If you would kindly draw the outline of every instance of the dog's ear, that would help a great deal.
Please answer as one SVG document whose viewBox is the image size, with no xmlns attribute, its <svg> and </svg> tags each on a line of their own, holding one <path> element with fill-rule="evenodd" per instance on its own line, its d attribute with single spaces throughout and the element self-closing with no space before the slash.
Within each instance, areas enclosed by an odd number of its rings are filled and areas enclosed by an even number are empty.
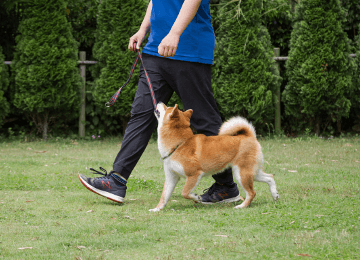
<svg viewBox="0 0 360 260">
<path fill-rule="evenodd" d="M 190 119 L 193 113 L 193 111 L 194 110 L 190 109 L 184 112 L 184 116 Z"/>
<path fill-rule="evenodd" d="M 171 117 L 169 118 L 174 118 L 179 116 L 179 111 L 178 106 L 176 103 L 175 106 L 169 116 Z"/>
</svg>

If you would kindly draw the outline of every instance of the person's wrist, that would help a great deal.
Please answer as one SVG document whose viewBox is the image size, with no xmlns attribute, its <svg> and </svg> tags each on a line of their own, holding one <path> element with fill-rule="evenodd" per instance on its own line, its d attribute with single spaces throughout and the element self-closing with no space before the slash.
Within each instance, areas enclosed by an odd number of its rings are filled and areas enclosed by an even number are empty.
<svg viewBox="0 0 360 260">
<path fill-rule="evenodd" d="M 145 36 L 149 29 L 149 27 L 140 27 L 139 31 L 137 31 Z"/>
<path fill-rule="evenodd" d="M 175 30 L 176 29 L 171 29 L 168 35 L 174 37 L 180 38 L 181 34 L 182 33 Z"/>
</svg>

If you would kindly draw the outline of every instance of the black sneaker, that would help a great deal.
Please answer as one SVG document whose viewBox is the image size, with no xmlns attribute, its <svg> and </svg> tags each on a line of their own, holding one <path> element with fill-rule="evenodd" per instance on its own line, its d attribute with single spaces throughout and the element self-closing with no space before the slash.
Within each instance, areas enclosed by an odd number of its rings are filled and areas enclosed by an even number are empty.
<svg viewBox="0 0 360 260">
<path fill-rule="evenodd" d="M 230 186 L 226 185 L 222 185 L 216 182 L 211 186 L 211 187 L 205 190 L 204 189 L 204 194 L 200 196 L 202 200 L 201 203 L 203 204 L 224 203 L 236 202 L 240 200 L 241 198 L 237 185 L 234 183 Z"/>
<path fill-rule="evenodd" d="M 95 174 L 100 174 L 104 177 L 93 178 L 89 178 L 81 174 L 78 176 L 82 184 L 89 190 L 97 194 L 105 197 L 115 202 L 122 203 L 124 199 L 126 192 L 127 187 L 126 186 L 126 181 L 123 179 L 121 184 L 118 180 L 119 177 L 112 173 L 110 171 L 109 175 L 106 170 L 101 167 L 99 168 L 105 173 L 102 173 L 91 168 L 89 169 L 95 172 Z"/>
</svg>

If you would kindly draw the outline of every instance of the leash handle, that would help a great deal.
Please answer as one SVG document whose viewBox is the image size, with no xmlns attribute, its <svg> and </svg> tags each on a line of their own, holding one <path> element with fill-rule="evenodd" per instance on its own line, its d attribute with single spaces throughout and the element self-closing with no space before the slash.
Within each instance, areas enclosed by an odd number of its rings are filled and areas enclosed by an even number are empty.
<svg viewBox="0 0 360 260">
<path fill-rule="evenodd" d="M 154 113 L 155 111 L 156 115 L 159 115 L 159 111 L 157 109 L 157 103 L 153 89 L 151 83 L 150 78 L 145 68 L 142 58 L 141 54 L 140 49 L 136 49 L 136 42 L 134 42 L 133 47 L 134 51 L 138 53 L 138 54 L 132 66 L 128 80 L 125 83 L 111 98 L 105 105 L 106 107 L 110 107 L 113 106 L 117 99 L 123 87 L 125 87 L 129 82 L 135 69 L 137 64 L 140 58 L 140 60 L 142 65 L 147 79 L 152 98 L 152 99 L 154 106 Z"/>
<path fill-rule="evenodd" d="M 117 99 L 123 87 L 125 87 L 129 82 L 135 69 L 139 59 L 139 56 L 137 56 L 134 63 L 133 64 L 131 69 L 130 74 L 127 81 L 125 83 L 111 98 L 105 105 L 106 107 L 110 107 L 113 106 Z"/>
</svg>

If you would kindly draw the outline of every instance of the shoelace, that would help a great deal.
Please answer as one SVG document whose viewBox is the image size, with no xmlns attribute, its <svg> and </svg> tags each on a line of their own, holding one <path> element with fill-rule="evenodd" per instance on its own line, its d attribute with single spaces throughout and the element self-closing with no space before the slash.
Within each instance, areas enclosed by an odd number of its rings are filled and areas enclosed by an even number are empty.
<svg viewBox="0 0 360 260">
<path fill-rule="evenodd" d="M 211 187 L 203 190 L 204 195 L 206 193 L 211 193 L 209 194 L 213 193 L 216 188 L 216 183 L 217 185 L 216 181 Z"/>
<path fill-rule="evenodd" d="M 94 174 L 99 174 L 104 176 L 102 177 L 97 177 L 100 178 L 104 178 L 110 176 L 110 173 L 107 173 L 107 172 L 104 168 L 100 167 L 99 168 L 102 172 L 96 170 L 92 168 L 90 168 L 91 172 L 92 170 Z"/>
<path fill-rule="evenodd" d="M 92 168 L 90 168 L 91 172 L 92 170 L 94 174 L 99 174 L 104 176 L 102 177 L 98 177 L 97 179 L 107 178 L 106 179 L 110 178 L 111 175 L 113 178 L 114 178 L 123 185 L 126 185 L 127 183 L 127 181 L 123 179 L 116 175 L 112 174 L 111 174 L 112 172 L 111 170 L 110 173 L 107 173 L 107 172 L 104 168 L 100 167 L 99 168 L 102 172 L 96 170 Z"/>
</svg>

